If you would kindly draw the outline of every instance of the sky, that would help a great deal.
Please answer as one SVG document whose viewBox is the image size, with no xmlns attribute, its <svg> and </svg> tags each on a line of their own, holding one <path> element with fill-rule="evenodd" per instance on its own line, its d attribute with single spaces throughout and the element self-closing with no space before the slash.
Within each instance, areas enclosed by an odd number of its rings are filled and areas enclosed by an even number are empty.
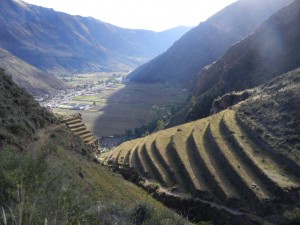
<svg viewBox="0 0 300 225">
<path fill-rule="evenodd" d="M 22 0 L 28 3 L 54 9 L 54 10 L 63 12 L 74 15 L 90 16 L 100 20 L 123 28 L 142 29 L 157 31 L 167 30 L 167 29 L 182 25 L 187 26 L 195 26 L 202 22 L 226 6 L 236 1 L 237 0 Z"/>
</svg>

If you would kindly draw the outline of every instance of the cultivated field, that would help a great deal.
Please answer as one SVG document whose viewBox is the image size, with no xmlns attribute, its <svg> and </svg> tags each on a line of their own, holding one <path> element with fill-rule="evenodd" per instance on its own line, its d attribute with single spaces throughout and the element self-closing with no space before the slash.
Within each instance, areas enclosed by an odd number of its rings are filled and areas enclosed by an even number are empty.
<svg viewBox="0 0 300 225">
<path fill-rule="evenodd" d="M 69 84 L 71 86 L 75 87 L 78 85 L 83 85 L 89 83 L 93 83 L 95 84 L 99 82 L 103 82 L 109 80 L 115 74 L 117 74 L 119 76 L 124 76 L 128 74 L 125 72 L 95 72 L 95 73 L 75 74 L 70 74 L 72 75 L 67 74 L 63 75 L 57 75 L 58 78 L 63 80 Z"/>
<path fill-rule="evenodd" d="M 68 103 L 76 103 L 90 105 L 90 109 L 84 110 L 54 109 L 53 111 L 56 113 L 67 115 L 78 113 L 82 114 L 83 121 L 86 125 L 88 129 L 92 130 L 97 137 L 106 136 L 123 135 L 126 129 L 133 129 L 139 127 L 159 118 L 164 118 L 170 116 L 172 110 L 177 107 L 181 107 L 185 103 L 189 93 L 177 86 L 161 84 L 148 84 L 134 83 L 122 84 L 112 84 L 96 91 L 92 93 L 77 96 L 71 99 Z M 82 85 L 86 82 L 98 82 L 97 79 L 109 79 L 108 74 L 102 74 L 99 78 L 94 74 L 92 75 L 87 75 L 87 78 L 82 78 L 86 75 L 78 75 L 72 78 L 74 80 L 70 83 L 74 85 L 78 84 Z"/>
</svg>

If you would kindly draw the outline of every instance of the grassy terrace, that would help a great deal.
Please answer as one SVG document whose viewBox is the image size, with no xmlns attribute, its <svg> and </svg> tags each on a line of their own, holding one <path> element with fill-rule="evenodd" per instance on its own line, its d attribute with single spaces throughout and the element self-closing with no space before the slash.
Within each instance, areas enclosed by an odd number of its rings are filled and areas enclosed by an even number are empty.
<svg viewBox="0 0 300 225">
<path fill-rule="evenodd" d="M 224 171 L 221 165 L 211 152 L 211 148 L 207 142 L 204 138 L 205 133 L 209 122 L 208 120 L 201 120 L 196 123 L 192 134 L 193 140 L 196 147 L 195 152 L 195 158 L 197 158 L 200 165 L 200 162 L 202 167 L 201 171 L 205 176 L 207 181 L 210 185 L 211 189 L 217 198 L 219 198 L 223 200 L 227 199 L 240 198 L 236 190 L 236 189 L 228 179 L 224 172 Z"/>
<path fill-rule="evenodd" d="M 260 199 L 271 198 L 272 196 L 267 189 L 267 186 L 258 178 L 254 172 L 242 158 L 236 153 L 236 149 L 232 148 L 224 135 L 221 131 L 220 123 L 224 115 L 224 112 L 212 116 L 211 120 L 209 130 L 212 137 L 216 145 L 216 147 L 226 162 L 224 163 L 228 164 L 228 168 L 230 168 L 231 172 L 234 177 L 235 182 L 240 185 L 246 195 L 250 197 L 256 197 Z"/>
<path fill-rule="evenodd" d="M 253 209 L 259 205 L 283 201 L 294 198 L 295 191 L 300 188 L 300 174 L 294 171 L 297 166 L 284 159 L 288 154 L 282 156 L 265 144 L 261 145 L 258 139 L 254 138 L 251 132 L 251 127 L 245 125 L 237 115 L 238 106 L 223 111 L 207 118 L 168 129 L 160 131 L 149 136 L 123 144 L 106 154 L 115 156 L 122 148 L 122 157 L 127 158 L 128 162 L 119 161 L 119 163 L 133 168 L 147 181 L 158 183 L 171 193 L 178 194 L 185 198 L 190 197 L 235 207 L 241 207 L 245 210 Z M 109 161 L 109 157 L 104 160 Z"/>
<path fill-rule="evenodd" d="M 152 149 L 152 153 L 157 162 L 162 173 L 167 181 L 166 184 L 171 187 L 175 185 L 177 182 L 173 172 L 165 160 L 163 154 L 162 156 L 162 151 L 159 150 L 162 149 L 162 145 L 166 144 L 165 145 L 167 146 L 169 142 L 169 140 L 164 140 L 166 141 L 165 143 L 161 142 L 158 141 L 158 139 L 161 134 L 162 133 L 158 132 L 157 139 L 153 142 Z"/>
<path fill-rule="evenodd" d="M 193 164 L 190 156 L 189 153 L 191 150 L 188 145 L 188 140 L 192 132 L 193 127 L 193 123 L 190 123 L 183 126 L 177 131 L 173 137 L 172 141 L 174 145 L 175 152 L 175 156 L 173 157 L 177 158 L 177 160 L 182 166 L 182 176 L 186 178 L 186 181 L 189 185 L 189 187 L 194 194 L 208 191 L 208 188 L 204 179 L 202 179 L 202 176 L 197 176 L 195 167 L 199 166 L 197 164 Z"/>
<path fill-rule="evenodd" d="M 92 131 L 87 130 L 85 125 L 82 123 L 82 119 L 77 117 L 73 117 L 66 120 L 65 121 L 66 126 L 76 135 L 80 137 L 86 144 L 93 144 L 97 145 L 97 142 L 95 136 L 90 132 Z"/>
<path fill-rule="evenodd" d="M 143 157 L 142 159 L 141 152 L 144 147 L 145 142 L 146 140 L 144 139 L 140 142 L 139 142 L 133 153 L 135 154 L 133 164 L 140 174 L 142 174 L 143 177 L 149 178 L 149 170 L 145 164 L 145 161 Z"/>
<path fill-rule="evenodd" d="M 123 143 L 121 150 L 120 148 L 120 153 L 118 157 L 118 159 L 116 163 L 119 165 L 124 165 L 124 163 L 127 167 L 129 164 L 128 165 L 129 158 L 128 160 L 130 153 L 130 152 L 132 148 L 136 142 L 137 141 L 129 141 L 125 143 Z M 127 159 L 127 164 L 126 162 Z"/>
<path fill-rule="evenodd" d="M 147 160 L 151 165 L 154 177 L 162 184 L 165 185 L 170 185 L 171 183 L 170 178 L 168 177 L 166 172 L 161 164 L 161 163 L 160 159 L 159 161 L 156 154 L 155 153 L 154 147 L 155 143 L 154 142 L 159 133 L 158 133 L 154 135 L 151 135 L 148 139 L 146 143 L 146 148 L 145 155 L 147 158 Z"/>
<path fill-rule="evenodd" d="M 225 203 L 240 200 L 246 204 L 245 199 L 254 203 L 260 201 L 267 199 L 272 199 L 282 190 L 287 190 L 299 187 L 299 177 L 280 163 L 275 156 L 261 147 L 250 137 L 248 133 L 241 128 L 236 119 L 234 110 L 226 110 L 208 118 L 158 132 L 146 137 L 128 142 L 122 144 L 113 151 L 106 153 L 103 157 L 104 162 L 113 161 L 117 164 L 133 168 L 143 177 L 153 182 L 157 182 L 171 190 L 176 192 L 180 191 L 184 194 Z M 128 159 L 125 165 L 125 158 Z"/>
<path fill-rule="evenodd" d="M 224 123 L 226 127 L 231 134 L 232 137 L 239 147 L 239 149 L 243 151 L 247 158 L 252 161 L 254 165 L 258 167 L 260 172 L 264 174 L 269 179 L 281 188 L 285 189 L 286 188 L 296 187 L 299 186 L 299 180 L 292 171 L 287 168 L 279 161 L 277 157 L 264 149 L 258 144 L 253 141 L 247 133 L 240 126 L 237 122 L 235 118 L 236 114 L 234 110 L 228 110 L 224 116 Z"/>
</svg>

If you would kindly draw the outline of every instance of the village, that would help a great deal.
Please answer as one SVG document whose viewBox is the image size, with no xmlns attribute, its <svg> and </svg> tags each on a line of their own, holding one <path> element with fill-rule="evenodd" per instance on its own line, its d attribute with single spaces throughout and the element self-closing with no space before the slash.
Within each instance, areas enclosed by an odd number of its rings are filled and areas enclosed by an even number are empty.
<svg viewBox="0 0 300 225">
<path fill-rule="evenodd" d="M 71 102 L 77 96 L 88 96 L 93 95 L 102 90 L 108 89 L 116 84 L 122 84 L 124 81 L 124 76 L 114 74 L 111 78 L 104 81 L 92 82 L 90 81 L 81 85 L 77 85 L 76 87 L 72 87 L 64 90 L 59 91 L 52 96 L 47 94 L 43 97 L 38 97 L 34 98 L 40 103 L 40 105 L 50 110 L 57 108 L 61 109 L 76 110 L 86 110 L 92 107 L 94 103 L 90 104 L 78 103 Z"/>
</svg>

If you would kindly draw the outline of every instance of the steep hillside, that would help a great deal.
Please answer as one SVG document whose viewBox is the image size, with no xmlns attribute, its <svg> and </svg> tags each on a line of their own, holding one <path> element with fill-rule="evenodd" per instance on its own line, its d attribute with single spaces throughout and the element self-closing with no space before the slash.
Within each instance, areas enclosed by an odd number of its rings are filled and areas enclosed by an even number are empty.
<svg viewBox="0 0 300 225">
<path fill-rule="evenodd" d="M 55 76 L 42 71 L 32 66 L 20 59 L 14 56 L 5 50 L 0 48 L 0 67 L 5 69 L 6 73 L 12 76 L 15 83 L 24 88 L 31 94 L 37 96 L 42 96 L 45 94 L 51 94 L 55 92 L 55 90 L 66 88 L 66 84 L 65 84 L 60 80 L 55 77 Z"/>
<path fill-rule="evenodd" d="M 245 39 L 231 47 L 222 57 L 212 64 L 201 71 L 194 92 L 196 99 L 196 105 L 190 102 L 185 111 L 185 112 L 178 117 L 187 118 L 184 114 L 188 114 L 187 120 L 192 120 L 204 117 L 209 115 L 212 103 L 214 99 L 228 92 L 241 90 L 259 85 L 283 73 L 294 69 L 300 66 L 300 61 L 299 57 L 300 51 L 300 27 L 297 25 L 300 20 L 300 1 L 295 2 L 279 11 L 273 15 L 265 22 L 251 35 Z"/>
<path fill-rule="evenodd" d="M 260 141 L 262 145 L 268 146 L 272 149 L 274 149 L 281 154 L 286 155 L 290 160 L 294 161 L 298 164 L 300 164 L 300 69 L 291 72 L 284 76 L 281 76 L 274 79 L 261 87 L 254 89 L 257 93 L 239 107 L 238 115 L 239 117 L 248 129 L 253 131 L 253 137 Z"/>
<path fill-rule="evenodd" d="M 44 127 L 48 124 L 50 124 L 56 121 L 55 117 L 46 110 L 46 109 L 39 107 L 39 104 L 33 100 L 32 96 L 30 95 L 22 89 L 21 89 L 12 81 L 11 77 L 7 76 L 1 68 L 0 73 L 0 116 L 1 120 L 0 133 L 0 150 L 6 144 L 13 144 L 17 146 L 21 149 L 23 148 L 23 142 L 34 135 L 37 131 L 39 129 Z"/>
<path fill-rule="evenodd" d="M 132 184 L 127 182 L 107 169 L 101 166 L 93 160 L 89 147 L 76 137 L 63 125 L 59 124 L 55 117 L 37 104 L 30 95 L 13 83 L 13 81 L 0 70 L 0 181 L 0 206 L 1 210 L 0 217 L 1 224 L 111 224 L 162 224 L 187 224 L 189 223 L 156 201 L 148 194 Z"/>
<path fill-rule="evenodd" d="M 190 198 L 190 216 L 197 216 L 215 221 L 221 220 L 225 225 L 227 220 L 214 214 L 225 205 L 233 209 L 230 214 L 234 217 L 243 211 L 250 213 L 252 217 L 248 213 L 245 217 L 253 219 L 259 223 L 264 223 L 256 217 L 274 222 L 285 221 L 283 215 L 286 210 L 296 210 L 299 206 L 300 174 L 300 141 L 299 137 L 300 119 L 299 97 L 300 83 L 300 70 L 296 70 L 252 91 L 251 97 L 235 106 L 207 118 L 158 132 L 144 138 L 130 141 L 122 144 L 114 150 L 103 155 L 103 163 L 119 171 L 130 179 L 135 172 L 142 180 L 144 186 L 154 192 L 157 198 L 168 204 L 168 198 L 178 195 L 185 199 Z M 206 207 L 210 208 L 211 215 L 207 215 L 202 209 Z M 248 224 L 245 220 L 239 224 Z M 280 220 L 272 221 L 273 217 Z"/>
<path fill-rule="evenodd" d="M 133 30 L 120 28 L 100 21 L 95 19 L 69 15 L 49 9 L 27 4 L 19 0 L 2 0 L 0 11 L 0 46 L 30 64 L 42 70 L 53 73 L 96 71 L 118 69 L 131 69 L 143 63 L 167 49 L 172 43 L 183 35 L 190 28 L 186 27 L 176 28 L 169 31 L 159 33 L 143 30 Z"/>
<path fill-rule="evenodd" d="M 233 44 L 249 35 L 261 23 L 277 10 L 290 2 L 290 0 L 240 0 L 227 7 L 184 35 L 181 39 L 176 42 L 164 53 L 138 68 L 129 75 L 128 79 L 141 82 L 174 82 L 194 84 L 194 80 L 203 67 L 210 64 L 217 59 Z"/>
</svg>

